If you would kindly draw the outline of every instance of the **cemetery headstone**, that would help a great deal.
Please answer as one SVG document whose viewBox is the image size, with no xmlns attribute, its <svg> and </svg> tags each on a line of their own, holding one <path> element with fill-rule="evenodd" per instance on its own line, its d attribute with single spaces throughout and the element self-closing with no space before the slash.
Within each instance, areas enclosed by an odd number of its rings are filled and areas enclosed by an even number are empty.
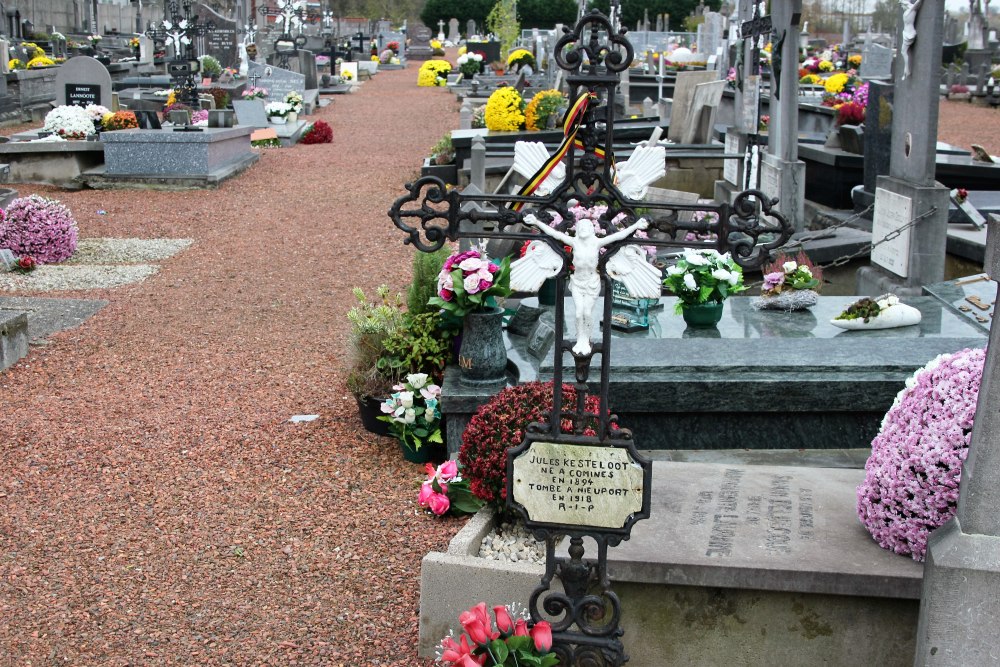
<svg viewBox="0 0 1000 667">
<path fill-rule="evenodd" d="M 318 89 L 318 71 L 317 71 L 315 54 L 311 51 L 304 49 L 298 50 L 298 63 L 299 69 L 304 78 L 304 86 L 303 90 L 311 90 Z"/>
<path fill-rule="evenodd" d="M 460 41 L 461 37 L 459 30 L 459 22 L 457 18 L 451 18 L 448 23 L 449 28 L 447 40 L 453 43 L 457 43 Z"/>
<path fill-rule="evenodd" d="M 1000 327 L 991 327 L 968 455 L 963 465 L 956 514 L 953 519 L 930 535 L 924 569 L 915 665 L 940 664 L 973 665 L 994 663 L 996 654 L 996 622 L 1000 617 L 1000 558 L 1000 515 L 995 510 L 1000 504 L 1000 413 L 995 409 L 1000 402 Z M 991 214 L 988 227 L 984 268 L 991 277 L 1000 276 L 1000 217 Z"/>
<path fill-rule="evenodd" d="M 415 60 L 425 60 L 430 58 L 433 52 L 430 46 L 430 42 L 432 38 L 432 33 L 430 29 L 423 25 L 419 25 L 412 29 L 411 41 L 407 49 L 407 56 Z"/>
<path fill-rule="evenodd" d="M 235 20 L 224 17 L 209 7 L 197 2 L 192 9 L 193 14 L 198 17 L 200 23 L 213 23 L 214 29 L 195 39 L 199 42 L 197 52 L 201 55 L 210 55 L 217 59 L 224 68 L 238 66 L 239 60 L 237 45 L 240 41 L 238 33 L 239 25 Z"/>
<path fill-rule="evenodd" d="M 253 99 L 251 100 L 233 100 L 232 104 L 235 112 L 237 124 L 259 128 L 264 128 L 268 127 L 268 120 L 263 101 L 259 99 Z"/>
<path fill-rule="evenodd" d="M 476 22 L 472 19 L 468 19 L 466 26 L 466 40 L 471 39 L 476 33 Z"/>
<path fill-rule="evenodd" d="M 722 80 L 703 83 L 696 86 L 685 121 L 685 129 L 680 142 L 686 144 L 706 144 L 710 141 L 715 118 L 727 82 Z"/>
<path fill-rule="evenodd" d="M 256 76 L 256 86 L 267 89 L 271 100 L 281 100 L 289 91 L 296 91 L 301 92 L 306 90 L 305 84 L 306 78 L 304 74 L 293 72 L 276 66 L 250 62 L 248 68 L 248 78 Z"/>
<path fill-rule="evenodd" d="M 859 70 L 859 76 L 865 80 L 887 80 L 892 78 L 892 62 L 893 54 L 892 49 L 882 46 L 876 43 L 865 44 L 862 54 L 862 61 Z"/>
<path fill-rule="evenodd" d="M 107 68 L 91 56 L 77 56 L 68 60 L 57 69 L 55 81 L 56 104 L 86 106 L 90 104 L 97 104 L 110 108 L 112 104 L 112 80 Z"/>
<path fill-rule="evenodd" d="M 706 71 L 684 71 L 677 74 L 671 111 L 671 118 L 668 130 L 668 140 L 679 142 L 687 131 L 688 115 L 694 96 L 695 89 L 698 84 L 711 82 L 717 80 L 717 73 Z"/>
</svg>

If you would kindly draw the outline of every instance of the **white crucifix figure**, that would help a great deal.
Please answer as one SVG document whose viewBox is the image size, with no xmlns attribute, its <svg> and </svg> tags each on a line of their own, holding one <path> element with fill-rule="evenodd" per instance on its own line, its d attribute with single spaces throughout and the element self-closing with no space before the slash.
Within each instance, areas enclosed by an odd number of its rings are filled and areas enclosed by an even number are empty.
<svg viewBox="0 0 1000 667">
<path fill-rule="evenodd" d="M 173 47 L 175 58 L 183 58 L 182 45 L 190 44 L 191 40 L 186 35 L 187 23 L 186 19 L 179 22 L 175 29 L 174 25 L 170 21 L 164 20 L 163 25 L 166 36 L 166 42 Z"/>
<path fill-rule="evenodd" d="M 573 270 L 570 276 L 570 290 L 575 306 L 577 340 L 572 350 L 577 355 L 589 354 L 592 349 L 590 337 L 594 323 L 593 311 L 601 289 L 601 279 L 598 270 L 601 248 L 625 239 L 636 231 L 648 229 L 649 223 L 643 218 L 631 225 L 604 237 L 597 237 L 592 220 L 584 218 L 575 223 L 575 235 L 571 236 L 549 226 L 530 213 L 524 216 L 525 223 L 536 227 L 543 233 L 572 249 Z M 644 251 L 634 245 L 626 245 L 607 261 L 608 275 L 624 283 L 630 294 L 637 298 L 660 298 L 661 272 L 646 260 Z M 510 285 L 513 290 L 536 292 L 544 280 L 556 276 L 563 267 L 563 258 L 544 241 L 532 241 L 523 258 L 512 262 Z"/>
</svg>

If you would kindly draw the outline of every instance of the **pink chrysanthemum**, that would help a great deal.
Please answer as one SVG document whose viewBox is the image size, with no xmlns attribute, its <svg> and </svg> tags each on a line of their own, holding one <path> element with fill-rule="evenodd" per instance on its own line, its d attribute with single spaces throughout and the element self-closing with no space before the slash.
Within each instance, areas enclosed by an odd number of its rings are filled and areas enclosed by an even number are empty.
<svg viewBox="0 0 1000 667">
<path fill-rule="evenodd" d="M 901 554 L 909 554 L 917 561 L 924 560 L 929 532 L 941 526 L 954 516 L 957 506 L 962 464 L 968 453 L 985 357 L 984 349 L 965 349 L 953 354 L 941 355 L 911 377 L 888 412 L 872 445 L 872 453 L 866 464 L 866 478 L 857 490 L 857 513 L 862 523 L 882 547 Z"/>
</svg>

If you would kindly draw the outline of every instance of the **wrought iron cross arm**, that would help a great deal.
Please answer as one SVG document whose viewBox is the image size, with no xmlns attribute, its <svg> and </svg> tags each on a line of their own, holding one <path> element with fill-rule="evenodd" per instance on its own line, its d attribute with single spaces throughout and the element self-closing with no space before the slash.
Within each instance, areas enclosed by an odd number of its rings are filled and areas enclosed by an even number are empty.
<svg viewBox="0 0 1000 667">
<path fill-rule="evenodd" d="M 439 178 L 432 176 L 425 176 L 405 185 L 408 194 L 402 196 L 394 202 L 388 213 L 394 224 L 408 235 L 404 243 L 412 244 L 421 251 L 432 252 L 441 248 L 447 240 L 454 240 L 458 239 L 460 203 L 458 191 L 448 191 L 444 182 Z M 407 224 L 410 220 L 416 221 L 415 225 Z M 416 207 L 407 206 L 416 202 Z"/>
<path fill-rule="evenodd" d="M 774 207 L 779 200 L 770 198 L 759 190 L 745 190 L 735 198 L 732 210 L 722 226 L 722 230 L 725 235 L 734 260 L 744 269 L 757 269 L 770 259 L 770 252 L 786 243 L 793 233 L 792 225 Z M 761 208 L 758 212 L 757 202 Z"/>
</svg>

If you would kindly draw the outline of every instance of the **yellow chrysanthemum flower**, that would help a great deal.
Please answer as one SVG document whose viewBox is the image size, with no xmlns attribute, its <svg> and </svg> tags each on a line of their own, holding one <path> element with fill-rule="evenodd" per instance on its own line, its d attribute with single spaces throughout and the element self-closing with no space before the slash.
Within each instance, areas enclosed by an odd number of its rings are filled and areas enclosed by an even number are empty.
<svg viewBox="0 0 1000 667">
<path fill-rule="evenodd" d="M 828 93 L 834 94 L 842 92 L 849 79 L 848 75 L 845 73 L 837 73 L 827 78 L 824 82 L 824 87 Z"/>
<path fill-rule="evenodd" d="M 447 75 L 451 70 L 451 65 L 448 61 L 437 59 L 433 59 L 424 62 L 421 66 L 418 75 L 418 80 L 417 85 L 420 87 L 432 87 L 444 85 Z"/>
<path fill-rule="evenodd" d="M 823 72 L 830 72 L 834 70 L 834 66 L 832 62 L 828 60 L 821 60 L 818 66 L 819 70 Z"/>
<path fill-rule="evenodd" d="M 522 97 L 513 87 L 505 86 L 498 89 L 492 93 L 486 105 L 485 116 L 485 123 L 487 128 L 492 131 L 515 131 L 521 129 L 525 122 L 525 117 L 522 111 L 524 104 Z"/>
<path fill-rule="evenodd" d="M 561 92 L 555 89 L 537 92 L 524 110 L 525 124 L 526 129 L 533 131 L 543 130 L 548 127 L 549 119 L 553 114 L 561 113 L 565 110 L 566 102 Z"/>
</svg>

